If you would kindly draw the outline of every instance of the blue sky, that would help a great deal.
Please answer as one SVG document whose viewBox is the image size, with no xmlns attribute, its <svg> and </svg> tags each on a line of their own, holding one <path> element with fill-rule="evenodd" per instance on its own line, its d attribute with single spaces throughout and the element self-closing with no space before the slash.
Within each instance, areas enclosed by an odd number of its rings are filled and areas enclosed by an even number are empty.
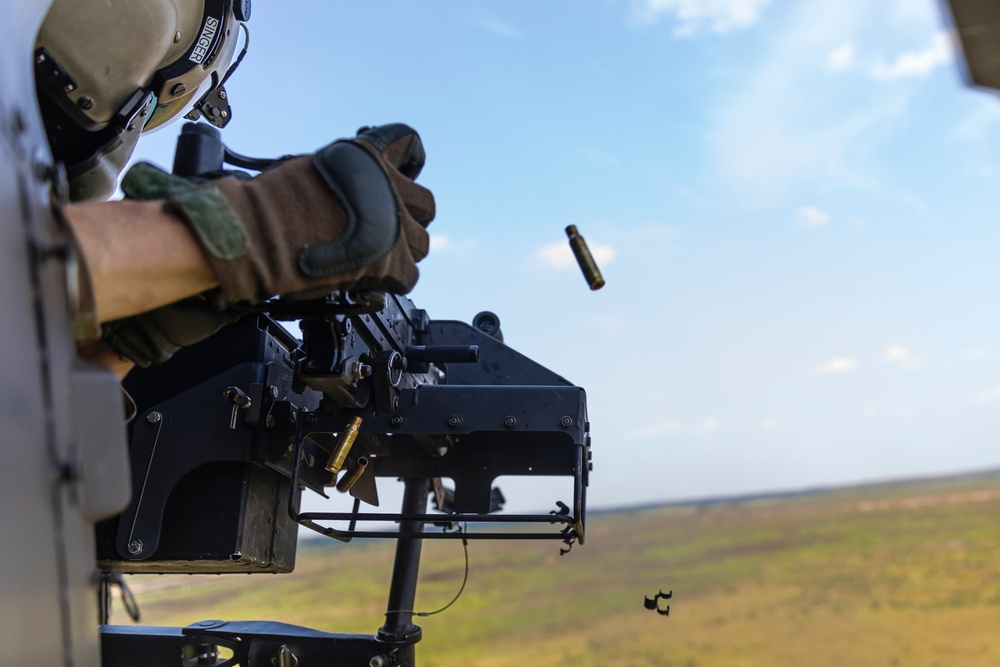
<svg viewBox="0 0 1000 667">
<path fill-rule="evenodd" d="M 507 342 L 588 389 L 595 450 L 590 502 L 596 507 L 977 469 L 1000 465 L 1000 265 L 1000 233 L 995 218 L 1000 161 L 1000 105 L 992 95 L 967 89 L 939 6 L 931 0 L 635 0 L 467 2 L 255 2 L 249 55 L 228 86 L 235 115 L 223 138 L 238 152 L 262 156 L 311 151 L 364 125 L 404 121 L 421 131 L 429 158 L 421 180 L 435 191 L 440 212 L 431 229 L 434 245 L 413 298 L 435 318 L 469 320 L 481 309 L 499 313 Z M 591 294 L 569 257 L 563 227 L 576 224 L 600 258 L 608 286 Z M 138 154 L 168 167 L 178 125 L 144 138 Z M 513 508 L 551 505 L 552 494 L 503 485 Z"/>
</svg>

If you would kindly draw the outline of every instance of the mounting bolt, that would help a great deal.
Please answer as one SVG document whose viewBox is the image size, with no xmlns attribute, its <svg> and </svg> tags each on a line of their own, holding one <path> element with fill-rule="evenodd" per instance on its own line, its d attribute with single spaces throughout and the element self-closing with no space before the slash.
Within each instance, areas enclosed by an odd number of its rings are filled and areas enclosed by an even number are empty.
<svg viewBox="0 0 1000 667">
<path fill-rule="evenodd" d="M 561 427 L 568 428 L 573 425 L 573 419 L 569 416 L 563 416 L 560 421 Z"/>
<path fill-rule="evenodd" d="M 227 97 L 227 95 L 225 91 L 219 91 L 218 96 L 221 99 L 225 100 Z"/>
<path fill-rule="evenodd" d="M 462 421 L 458 415 L 451 415 L 447 420 L 447 425 L 451 428 L 456 428 L 461 425 Z"/>
<path fill-rule="evenodd" d="M 148 414 L 146 418 L 147 422 L 151 424 L 157 424 L 161 422 L 162 418 L 162 414 L 156 411 L 153 411 Z"/>
<path fill-rule="evenodd" d="M 143 549 L 143 545 L 141 541 L 137 539 L 130 541 L 127 548 L 129 553 L 132 555 L 137 555 L 141 553 Z"/>
<path fill-rule="evenodd" d="M 308 413 L 305 417 L 305 422 L 309 425 L 315 425 L 318 421 L 318 416 L 314 413 Z"/>
<path fill-rule="evenodd" d="M 369 662 L 369 667 L 384 667 L 388 664 L 385 658 L 380 655 L 376 655 L 371 658 Z"/>
<path fill-rule="evenodd" d="M 504 426 L 509 429 L 515 427 L 517 423 L 516 417 L 512 416 L 507 416 L 504 420 Z"/>
<path fill-rule="evenodd" d="M 390 420 L 390 424 L 394 427 L 399 427 L 403 425 L 404 420 L 402 416 L 398 415 L 393 415 Z"/>
</svg>

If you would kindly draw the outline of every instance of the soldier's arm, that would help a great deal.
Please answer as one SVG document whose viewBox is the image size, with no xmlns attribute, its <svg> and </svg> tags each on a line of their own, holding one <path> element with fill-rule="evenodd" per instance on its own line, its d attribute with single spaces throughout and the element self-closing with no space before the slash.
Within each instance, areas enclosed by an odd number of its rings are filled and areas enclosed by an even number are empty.
<svg viewBox="0 0 1000 667">
<path fill-rule="evenodd" d="M 90 278 L 98 320 L 104 322 L 142 313 L 205 291 L 219 284 L 191 231 L 179 217 L 165 211 L 161 201 L 125 201 L 69 204 L 63 208 L 63 214 L 72 229 Z"/>
</svg>

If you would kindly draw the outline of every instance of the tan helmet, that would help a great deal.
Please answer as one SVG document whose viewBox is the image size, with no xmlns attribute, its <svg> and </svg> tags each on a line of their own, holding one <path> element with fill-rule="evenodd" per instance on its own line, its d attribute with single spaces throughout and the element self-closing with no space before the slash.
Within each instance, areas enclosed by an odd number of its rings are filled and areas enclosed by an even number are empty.
<svg viewBox="0 0 1000 667">
<path fill-rule="evenodd" d="M 107 198 L 115 192 L 118 175 L 133 152 L 140 133 L 150 131 L 184 115 L 199 111 L 218 127 L 226 124 L 232 115 L 224 94 L 218 95 L 237 45 L 240 24 L 249 18 L 251 0 L 143 0 L 139 2 L 109 2 L 105 0 L 54 0 L 36 38 L 35 75 L 40 106 L 55 159 L 66 165 L 72 200 Z"/>
</svg>

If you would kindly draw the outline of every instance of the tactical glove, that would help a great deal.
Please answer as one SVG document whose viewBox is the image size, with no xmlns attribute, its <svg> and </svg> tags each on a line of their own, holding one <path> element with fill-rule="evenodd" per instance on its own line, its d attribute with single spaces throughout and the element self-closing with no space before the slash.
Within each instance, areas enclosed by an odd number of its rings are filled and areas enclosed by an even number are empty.
<svg viewBox="0 0 1000 667">
<path fill-rule="evenodd" d="M 410 291 L 418 278 L 416 263 L 427 255 L 429 240 L 425 227 L 434 217 L 435 206 L 432 192 L 413 182 L 424 165 L 425 155 L 421 140 L 413 129 L 400 123 L 361 130 L 355 140 L 339 140 L 311 156 L 290 157 L 250 180 L 225 178 L 194 188 L 187 182 L 146 165 L 136 165 L 121 184 L 128 196 L 143 199 L 166 194 L 166 206 L 187 222 L 213 270 L 228 302 L 259 301 L 275 295 L 314 296 L 334 290 L 383 290 L 401 294 Z"/>
</svg>

